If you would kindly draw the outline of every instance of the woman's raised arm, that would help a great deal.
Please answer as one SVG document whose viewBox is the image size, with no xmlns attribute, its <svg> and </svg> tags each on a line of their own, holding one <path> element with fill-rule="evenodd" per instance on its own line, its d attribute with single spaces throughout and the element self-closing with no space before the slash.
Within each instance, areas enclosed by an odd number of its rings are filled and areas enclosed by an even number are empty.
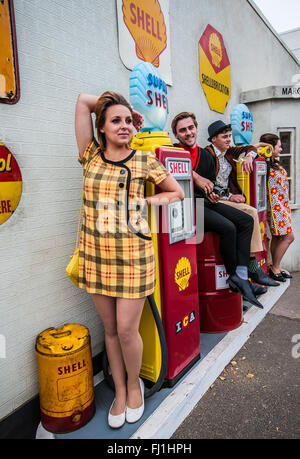
<svg viewBox="0 0 300 459">
<path fill-rule="evenodd" d="M 75 134 L 78 147 L 79 155 L 81 158 L 87 146 L 93 138 L 94 134 L 91 114 L 93 113 L 99 96 L 90 95 L 81 93 L 78 97 L 75 110 Z"/>
</svg>

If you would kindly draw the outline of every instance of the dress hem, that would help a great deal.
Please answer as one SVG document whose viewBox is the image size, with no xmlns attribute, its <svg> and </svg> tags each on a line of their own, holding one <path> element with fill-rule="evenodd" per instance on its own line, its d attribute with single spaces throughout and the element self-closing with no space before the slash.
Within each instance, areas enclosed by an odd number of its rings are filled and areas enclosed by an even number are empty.
<svg viewBox="0 0 300 459">
<path fill-rule="evenodd" d="M 148 296 L 154 293 L 155 288 L 151 289 L 144 293 L 139 295 L 139 296 L 132 294 L 134 295 L 126 295 L 126 296 L 121 294 L 119 295 L 110 293 L 112 292 L 105 291 L 101 291 L 93 289 L 89 289 L 84 285 L 80 285 L 79 283 L 78 287 L 82 289 L 86 290 L 87 293 L 92 294 L 97 294 L 114 298 L 119 298 L 136 299 L 143 298 Z"/>
</svg>

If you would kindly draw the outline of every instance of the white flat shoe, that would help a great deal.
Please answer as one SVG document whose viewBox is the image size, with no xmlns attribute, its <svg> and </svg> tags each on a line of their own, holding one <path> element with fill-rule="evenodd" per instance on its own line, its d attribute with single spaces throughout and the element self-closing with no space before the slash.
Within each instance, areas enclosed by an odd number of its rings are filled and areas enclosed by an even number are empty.
<svg viewBox="0 0 300 459">
<path fill-rule="evenodd" d="M 134 423 L 138 421 L 142 416 L 144 411 L 144 384 L 141 378 L 139 378 L 140 387 L 142 398 L 142 405 L 139 407 L 135 409 L 129 408 L 127 405 L 126 410 L 126 421 L 129 423 Z"/>
<path fill-rule="evenodd" d="M 126 406 L 124 412 L 118 415 L 112 415 L 110 412 L 111 409 L 115 401 L 115 399 L 114 399 L 110 408 L 108 416 L 108 423 L 111 428 L 119 428 L 123 426 L 125 422 L 125 418 Z"/>
</svg>

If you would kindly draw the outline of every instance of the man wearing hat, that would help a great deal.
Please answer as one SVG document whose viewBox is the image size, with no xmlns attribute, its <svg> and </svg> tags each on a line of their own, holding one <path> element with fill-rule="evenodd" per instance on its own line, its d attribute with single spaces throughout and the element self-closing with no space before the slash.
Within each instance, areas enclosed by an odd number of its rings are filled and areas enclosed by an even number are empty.
<svg viewBox="0 0 300 459">
<path fill-rule="evenodd" d="M 256 147 L 260 145 L 254 146 L 231 147 L 231 124 L 225 124 L 222 120 L 217 120 L 208 127 L 208 132 L 209 136 L 208 141 L 212 143 L 204 148 L 211 153 L 214 159 L 216 168 L 216 184 L 222 188 L 229 190 L 228 196 L 221 198 L 222 203 L 238 209 L 250 215 L 254 219 L 254 224 L 250 248 L 249 275 L 253 281 L 266 286 L 278 286 L 279 284 L 264 274 L 258 265 L 254 254 L 263 250 L 257 209 L 245 203 L 245 197 L 237 181 L 236 160 L 242 155 L 244 155 L 243 159 L 242 168 L 245 172 L 252 172 L 253 168 L 252 164 L 253 160 L 257 155 Z"/>
<path fill-rule="evenodd" d="M 262 305 L 256 298 L 256 296 L 265 292 L 266 288 L 254 285 L 248 281 L 248 269 L 250 250 L 250 246 L 253 228 L 253 218 L 244 212 L 219 202 L 220 198 L 217 194 L 213 192 L 216 179 L 216 167 L 215 160 L 212 154 L 205 149 L 200 148 L 197 144 L 198 127 L 196 118 L 194 114 L 189 112 L 182 112 L 175 116 L 172 122 L 172 129 L 175 136 L 179 141 L 179 146 L 190 152 L 192 162 L 194 186 L 194 198 L 204 198 L 204 227 L 205 231 L 214 231 L 220 235 L 220 251 L 226 270 L 229 275 L 229 284 L 231 288 L 239 290 L 245 299 L 262 309 Z"/>
</svg>

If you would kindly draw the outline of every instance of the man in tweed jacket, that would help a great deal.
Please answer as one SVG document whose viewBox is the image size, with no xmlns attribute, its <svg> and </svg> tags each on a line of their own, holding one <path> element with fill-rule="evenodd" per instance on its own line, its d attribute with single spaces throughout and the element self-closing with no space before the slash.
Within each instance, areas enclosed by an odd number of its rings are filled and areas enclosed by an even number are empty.
<svg viewBox="0 0 300 459">
<path fill-rule="evenodd" d="M 237 172 L 236 163 L 240 156 L 243 155 L 243 170 L 250 173 L 253 169 L 253 160 L 257 155 L 257 150 L 256 146 L 249 145 L 238 147 L 231 147 L 231 124 L 227 125 L 223 122 L 219 120 L 211 124 L 208 128 L 208 132 L 209 136 L 208 140 L 212 143 L 204 148 L 209 151 L 214 160 L 216 169 L 216 184 L 224 188 L 229 188 L 229 193 L 228 197 L 221 197 L 222 203 L 231 206 L 249 214 L 254 219 L 254 224 L 250 249 L 249 275 L 253 281 L 266 286 L 276 286 L 279 284 L 265 275 L 258 265 L 254 254 L 263 250 L 260 231 L 260 226 L 257 211 L 257 209 L 245 203 L 246 199 L 237 181 Z"/>
</svg>

